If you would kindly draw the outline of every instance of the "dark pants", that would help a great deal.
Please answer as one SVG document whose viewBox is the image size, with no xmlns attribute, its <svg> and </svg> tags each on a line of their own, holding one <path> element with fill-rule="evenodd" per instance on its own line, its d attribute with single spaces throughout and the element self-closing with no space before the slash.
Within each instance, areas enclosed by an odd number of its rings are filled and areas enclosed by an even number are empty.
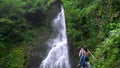
<svg viewBox="0 0 120 68">
<path fill-rule="evenodd" d="M 80 67 L 84 67 L 83 68 L 85 67 L 85 56 L 81 56 L 80 59 Z"/>
</svg>

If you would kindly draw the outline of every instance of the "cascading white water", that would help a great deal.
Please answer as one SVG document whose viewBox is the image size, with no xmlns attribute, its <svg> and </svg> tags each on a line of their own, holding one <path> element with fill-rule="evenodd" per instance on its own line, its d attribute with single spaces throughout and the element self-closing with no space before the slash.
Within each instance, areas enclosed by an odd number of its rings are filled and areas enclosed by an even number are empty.
<svg viewBox="0 0 120 68">
<path fill-rule="evenodd" d="M 65 21 L 64 10 L 62 6 L 61 7 L 61 11 L 62 12 L 58 13 L 57 17 L 53 20 L 53 35 L 56 37 L 52 39 L 49 43 L 50 48 L 51 48 L 47 56 L 42 62 L 43 63 L 41 63 L 39 68 L 71 68 L 69 62 L 68 50 L 67 43 L 66 28 Z"/>
</svg>

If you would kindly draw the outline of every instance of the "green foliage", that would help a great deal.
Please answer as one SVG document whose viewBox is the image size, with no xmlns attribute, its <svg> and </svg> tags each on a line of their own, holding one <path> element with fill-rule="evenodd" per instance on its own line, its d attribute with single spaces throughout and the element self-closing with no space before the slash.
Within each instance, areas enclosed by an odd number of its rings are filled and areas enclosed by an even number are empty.
<svg viewBox="0 0 120 68">
<path fill-rule="evenodd" d="M 119 52 L 120 54 L 120 45 L 119 47 L 120 39 L 120 24 L 119 26 L 120 20 L 120 11 L 119 7 L 120 1 L 118 0 L 86 0 L 88 1 L 82 0 L 62 0 L 64 5 L 66 17 L 67 27 L 67 33 L 69 37 L 74 41 L 71 41 L 75 44 L 72 44 L 79 48 L 83 45 L 87 45 L 88 49 L 93 52 L 97 60 L 91 59 L 92 63 L 92 68 L 114 68 L 116 67 L 118 62 L 120 61 L 119 56 L 120 58 Z"/>
<path fill-rule="evenodd" d="M 23 8 L 25 6 L 25 2 L 22 2 L 22 0 L 2 0 L 0 3 L 0 9 L 1 13 L 0 11 L 0 17 L 7 17 L 14 16 L 19 14 L 23 14 L 25 12 Z"/>
<path fill-rule="evenodd" d="M 119 29 L 111 30 L 109 33 L 109 34 L 108 38 L 104 39 L 106 40 L 102 42 L 100 46 L 96 49 L 95 56 L 97 59 L 95 60 L 93 60 L 92 64 L 93 62 L 93 67 L 96 68 L 96 67 L 99 68 L 100 67 L 105 68 L 109 67 L 107 68 L 113 68 L 117 66 L 120 61 L 120 57 L 119 59 L 120 55 L 119 56 L 120 51 L 120 44 L 119 46 L 120 42 L 120 27 Z"/>
<path fill-rule="evenodd" d="M 24 11 L 25 2 L 24 2 L 20 0 L 3 0 L 0 5 L 1 5 L 0 8 L 1 12 L 0 13 L 0 32 L 1 38 L 2 40 L 0 41 L 4 41 L 6 44 L 7 42 L 10 43 L 8 42 L 14 43 L 20 40 L 21 41 L 22 41 L 21 32 L 23 31 L 22 28 L 27 25 L 23 25 L 21 24 L 26 23 L 26 21 L 22 16 L 23 13 L 24 15 L 25 9 Z"/>
<path fill-rule="evenodd" d="M 47 3 L 47 7 L 52 3 L 56 1 L 54 0 L 48 0 Z"/>
<path fill-rule="evenodd" d="M 27 0 L 25 1 L 26 3 L 26 7 L 25 5 L 26 12 L 30 12 L 34 13 L 36 10 L 41 9 L 43 11 L 47 10 L 46 9 L 45 2 L 47 1 L 43 0 Z"/>
<path fill-rule="evenodd" d="M 96 40 L 95 36 L 98 35 L 94 33 L 98 33 L 98 25 L 99 25 L 96 21 L 96 19 L 94 15 L 92 15 L 90 14 L 95 12 L 94 11 L 98 8 L 99 2 L 100 1 L 87 1 L 79 0 L 81 1 L 76 0 L 76 1 L 71 0 L 69 1 L 63 0 L 64 5 L 65 9 L 66 18 L 67 22 L 67 27 L 68 25 L 67 30 L 67 34 L 72 37 L 73 40 L 75 45 L 77 46 L 82 45 L 92 45 L 91 46 L 96 42 L 95 38 Z M 85 44 L 85 40 L 86 41 L 88 41 L 88 43 L 91 42 L 90 43 L 90 44 L 87 44 L 87 43 Z M 90 40 L 91 38 L 92 36 L 92 40 Z M 94 42 L 93 40 L 94 38 Z"/>
<path fill-rule="evenodd" d="M 24 31 L 22 35 L 24 39 L 24 42 L 31 43 L 33 43 L 34 40 L 35 42 L 39 32 L 39 29 L 32 29 L 30 30 Z"/>
<path fill-rule="evenodd" d="M 54 0 L 27 0 L 23 2 L 26 2 L 26 7 L 25 5 L 26 12 L 30 12 L 35 13 L 36 10 L 40 10 L 44 12 L 48 9 L 46 8 L 52 3 L 56 1 Z"/>
<path fill-rule="evenodd" d="M 0 51 L 1 49 L 0 54 L 0 66 L 2 66 L 6 68 L 24 68 L 23 65 L 24 62 L 25 64 L 24 58 L 25 54 L 24 56 L 24 50 L 18 47 L 21 47 L 24 43 L 24 45 L 29 43 L 33 43 L 36 39 L 38 35 L 41 32 L 37 31 L 40 30 L 38 29 L 45 25 L 45 23 L 36 26 L 31 23 L 32 20 L 27 19 L 26 16 L 29 14 L 34 14 L 34 17 L 38 17 L 35 15 L 37 15 L 36 11 L 39 10 L 41 14 L 38 16 L 43 16 L 47 8 L 50 4 L 51 3 L 55 1 L 51 0 L 48 0 L 50 1 L 44 0 L 0 0 Z M 43 22 L 44 21 L 39 20 L 39 21 L 33 23 L 35 24 Z M 46 3 L 48 2 L 49 4 L 47 5 Z"/>
<path fill-rule="evenodd" d="M 119 52 L 120 54 L 120 40 L 120 24 L 119 26 L 120 20 L 120 16 L 119 18 L 120 13 L 120 9 L 119 4 L 120 4 L 120 0 L 73 0 L 62 0 L 64 5 L 66 17 L 67 27 L 67 33 L 70 38 L 71 36 L 72 41 L 73 41 L 75 46 L 79 48 L 82 46 L 80 45 L 86 45 L 88 46 L 90 50 L 94 51 L 95 56 L 97 59 L 97 61 L 93 59 L 91 59 L 93 64 L 92 66 L 95 68 L 115 68 L 117 64 L 120 60 L 119 57 L 120 57 Z M 3 66 L 7 68 L 14 68 L 18 67 L 20 68 L 24 68 L 23 64 L 25 61 L 24 57 L 25 57 L 23 48 L 20 48 L 22 43 L 23 44 L 33 43 L 33 41 L 35 41 L 39 33 L 39 29 L 38 26 L 33 25 L 33 23 L 37 25 L 38 22 L 41 26 L 44 26 L 46 24 L 41 24 L 41 21 L 30 23 L 32 20 L 25 18 L 28 14 L 33 14 L 34 17 L 35 13 L 37 16 L 37 10 L 43 11 L 41 12 L 44 16 L 48 6 L 52 3 L 56 1 L 54 0 L 1 0 L 0 3 L 0 51 L 1 49 L 0 56 L 0 66 Z M 7 60 L 7 64 L 6 62 Z"/>
<path fill-rule="evenodd" d="M 15 67 L 20 68 L 24 68 L 23 64 L 24 64 L 25 59 L 23 58 L 25 57 L 23 48 L 15 48 L 8 54 L 7 59 L 7 63 L 5 67 L 8 68 L 17 68 Z"/>
</svg>

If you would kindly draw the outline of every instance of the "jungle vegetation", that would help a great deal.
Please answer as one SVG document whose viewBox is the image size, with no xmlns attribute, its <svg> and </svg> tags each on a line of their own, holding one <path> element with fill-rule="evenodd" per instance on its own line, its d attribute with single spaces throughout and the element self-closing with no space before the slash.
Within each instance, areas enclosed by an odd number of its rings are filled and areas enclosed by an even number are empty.
<svg viewBox="0 0 120 68">
<path fill-rule="evenodd" d="M 66 21 L 67 29 L 67 34 L 72 40 L 73 44 L 76 48 L 80 48 L 81 46 L 86 45 L 90 51 L 91 51 L 95 58 L 91 57 L 90 56 L 90 61 L 92 65 L 92 68 L 113 68 L 118 67 L 116 66 L 120 64 L 120 6 L 120 0 L 62 0 L 63 5 L 65 10 Z M 40 28 L 44 28 L 49 27 L 48 23 L 46 23 L 45 18 L 46 11 L 51 3 L 55 2 L 55 0 L 0 0 L 0 68 L 26 68 L 27 57 L 26 53 L 25 48 L 27 45 L 35 43 L 40 32 Z"/>
</svg>

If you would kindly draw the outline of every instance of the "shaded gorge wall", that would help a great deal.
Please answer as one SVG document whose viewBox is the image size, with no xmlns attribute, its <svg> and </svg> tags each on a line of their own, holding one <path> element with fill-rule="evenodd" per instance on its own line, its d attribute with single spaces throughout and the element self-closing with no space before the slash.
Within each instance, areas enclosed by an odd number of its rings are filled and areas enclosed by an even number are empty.
<svg viewBox="0 0 120 68">
<path fill-rule="evenodd" d="M 28 60 L 27 67 L 28 68 L 38 68 L 43 59 L 45 58 L 47 54 L 49 49 L 46 47 L 48 47 L 47 40 L 49 40 L 50 36 L 51 38 L 52 27 L 49 25 L 51 25 L 51 21 L 55 18 L 58 12 L 60 12 L 60 8 L 61 2 L 60 1 L 56 1 L 50 5 L 47 10 L 44 14 L 41 14 L 44 16 L 39 18 L 41 19 L 33 19 L 31 23 L 38 22 L 42 20 L 45 20 L 42 22 L 48 24 L 47 28 L 46 26 L 41 28 L 40 27 L 40 32 L 37 42 L 32 45 L 28 45 L 27 50 L 30 54 L 30 56 Z M 35 15 L 33 14 L 29 14 L 25 16 L 29 19 L 34 18 Z M 37 13 L 39 13 L 38 10 Z M 38 16 L 40 16 L 39 14 Z"/>
</svg>

